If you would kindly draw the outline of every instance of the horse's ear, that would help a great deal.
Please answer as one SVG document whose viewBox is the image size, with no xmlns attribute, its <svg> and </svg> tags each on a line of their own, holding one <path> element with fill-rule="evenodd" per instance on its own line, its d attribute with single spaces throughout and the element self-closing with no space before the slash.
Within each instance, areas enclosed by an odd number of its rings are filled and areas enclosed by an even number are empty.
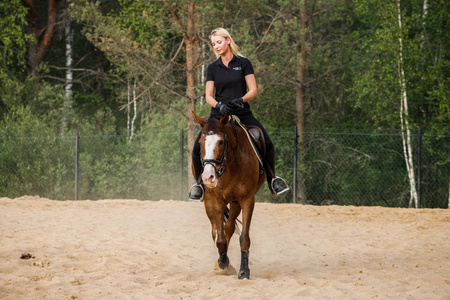
<svg viewBox="0 0 450 300">
<path fill-rule="evenodd" d="M 192 111 L 192 115 L 193 114 L 195 119 L 200 126 L 202 127 L 205 122 L 201 117 L 197 115 Z"/>
<path fill-rule="evenodd" d="M 219 122 L 221 127 L 223 127 L 229 122 L 230 116 L 227 114 L 225 114 L 220 120 Z"/>
</svg>

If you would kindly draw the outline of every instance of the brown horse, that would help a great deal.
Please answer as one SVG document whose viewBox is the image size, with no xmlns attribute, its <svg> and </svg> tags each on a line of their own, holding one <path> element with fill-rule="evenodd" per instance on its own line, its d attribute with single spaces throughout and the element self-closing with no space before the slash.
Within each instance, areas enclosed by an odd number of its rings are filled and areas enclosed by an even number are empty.
<svg viewBox="0 0 450 300">
<path fill-rule="evenodd" d="M 205 209 L 212 226 L 212 237 L 217 247 L 219 256 L 217 265 L 224 270 L 230 265 L 227 253 L 231 237 L 235 231 L 237 218 L 242 210 L 242 229 L 240 237 L 241 259 L 240 271 L 238 275 L 238 279 L 249 279 L 250 273 L 248 262 L 250 243 L 249 231 L 255 202 L 255 195 L 265 181 L 266 177 L 265 171 L 261 167 L 244 130 L 238 126 L 226 115 L 219 120 L 212 118 L 206 121 L 194 114 L 196 120 L 202 128 L 202 134 L 200 139 L 201 155 L 203 166 L 202 178 L 205 189 L 204 198 Z"/>
</svg>

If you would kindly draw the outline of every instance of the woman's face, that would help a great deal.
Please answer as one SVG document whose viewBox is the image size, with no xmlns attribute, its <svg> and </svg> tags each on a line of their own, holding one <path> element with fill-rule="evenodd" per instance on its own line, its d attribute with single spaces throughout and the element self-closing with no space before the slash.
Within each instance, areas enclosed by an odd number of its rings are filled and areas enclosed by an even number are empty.
<svg viewBox="0 0 450 300">
<path fill-rule="evenodd" d="M 222 36 L 213 35 L 212 37 L 211 35 L 211 40 L 213 48 L 216 53 L 221 56 L 225 54 L 229 49 L 230 40 L 228 38 L 220 37 Z"/>
</svg>

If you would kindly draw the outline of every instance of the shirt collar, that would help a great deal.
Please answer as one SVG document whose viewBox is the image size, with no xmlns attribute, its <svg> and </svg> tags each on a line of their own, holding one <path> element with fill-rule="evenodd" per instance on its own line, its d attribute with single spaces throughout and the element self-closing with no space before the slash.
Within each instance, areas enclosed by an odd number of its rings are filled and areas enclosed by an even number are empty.
<svg viewBox="0 0 450 300">
<path fill-rule="evenodd" d="M 222 62 L 221 57 L 220 57 L 216 60 L 215 64 L 217 65 L 221 65 L 225 66 Z M 234 54 L 230 62 L 230 63 L 236 60 L 237 58 Z"/>
</svg>

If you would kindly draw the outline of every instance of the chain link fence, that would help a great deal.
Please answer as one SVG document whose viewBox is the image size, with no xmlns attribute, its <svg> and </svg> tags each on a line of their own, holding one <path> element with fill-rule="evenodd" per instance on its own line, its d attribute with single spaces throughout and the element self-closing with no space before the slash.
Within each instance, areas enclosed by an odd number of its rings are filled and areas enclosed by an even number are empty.
<svg viewBox="0 0 450 300">
<path fill-rule="evenodd" d="M 28 137 L 11 135 L 0 137 L 0 196 L 13 198 L 24 195 L 35 195 L 59 200 L 74 199 L 76 193 L 78 199 L 139 199 L 143 200 L 176 199 L 186 200 L 189 188 L 187 182 L 191 173 L 187 163 L 187 141 L 179 132 L 161 130 L 137 134 L 129 143 L 128 137 L 119 135 L 84 135 L 80 133 L 78 151 L 75 146 L 76 138 L 75 134 L 63 136 L 53 135 Z M 317 130 L 305 132 L 303 143 L 298 144 L 295 158 L 295 134 L 293 129 L 268 129 L 276 150 L 276 173 L 287 181 L 291 188 L 289 192 L 277 197 L 270 194 L 266 183 L 257 195 L 257 202 L 291 203 L 301 198 L 304 203 L 318 205 L 342 205 L 408 207 L 410 203 L 410 186 L 405 164 L 401 134 L 392 132 L 381 132 L 373 133 L 354 130 Z M 448 208 L 450 199 L 450 135 L 438 135 L 425 131 L 422 135 L 416 134 L 411 135 L 417 185 L 420 196 L 420 208 Z M 78 153 L 77 169 L 74 160 Z"/>
<path fill-rule="evenodd" d="M 372 133 L 359 130 L 318 130 L 305 132 L 304 141 L 298 148 L 297 194 L 304 195 L 305 203 L 317 205 L 348 205 L 371 206 L 410 207 L 410 187 L 403 150 L 402 137 L 400 133 L 390 132 L 382 132 Z M 414 173 L 416 182 L 416 188 L 419 195 L 420 207 L 425 208 L 448 208 L 450 203 L 450 136 L 434 134 L 426 131 L 422 134 L 417 133 L 411 135 L 411 144 L 413 152 Z M 277 149 L 279 154 L 278 169 L 291 181 L 293 160 L 288 161 L 292 146 L 287 142 L 292 135 L 292 131 L 273 132 L 270 136 L 277 136 Z M 288 202 L 291 194 L 280 201 Z"/>
</svg>

